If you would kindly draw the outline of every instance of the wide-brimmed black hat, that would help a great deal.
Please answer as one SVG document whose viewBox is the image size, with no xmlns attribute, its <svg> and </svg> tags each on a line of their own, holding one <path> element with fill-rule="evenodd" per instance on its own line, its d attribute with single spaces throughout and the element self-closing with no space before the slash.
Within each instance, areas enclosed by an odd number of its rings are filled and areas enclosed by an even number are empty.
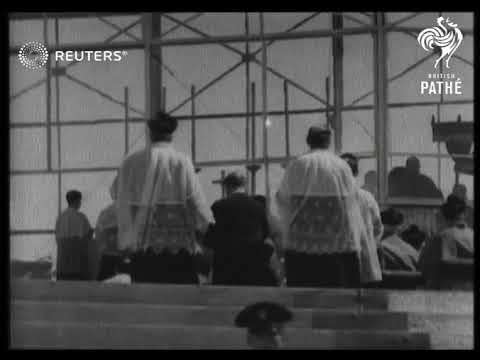
<svg viewBox="0 0 480 360">
<path fill-rule="evenodd" d="M 402 213 L 395 209 L 395 208 L 391 207 L 381 212 L 381 220 L 384 225 L 395 226 L 401 225 L 403 223 L 404 217 Z"/>
<path fill-rule="evenodd" d="M 174 117 L 164 112 L 158 112 L 155 117 L 151 119 L 147 122 L 149 129 L 152 133 L 159 134 L 171 134 L 177 129 L 178 125 L 178 120 Z"/>
<path fill-rule="evenodd" d="M 293 317 L 292 312 L 282 305 L 272 302 L 259 302 L 246 307 L 235 317 L 235 323 L 237 327 L 247 328 L 250 333 L 259 333 L 273 331 L 273 323 L 285 323 L 291 321 Z"/>
</svg>

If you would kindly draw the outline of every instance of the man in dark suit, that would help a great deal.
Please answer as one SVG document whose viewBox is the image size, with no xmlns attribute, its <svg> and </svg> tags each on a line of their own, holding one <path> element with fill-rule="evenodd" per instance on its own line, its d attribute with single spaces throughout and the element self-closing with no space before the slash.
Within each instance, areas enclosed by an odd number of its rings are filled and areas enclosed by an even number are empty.
<svg viewBox="0 0 480 360">
<path fill-rule="evenodd" d="M 211 207 L 216 223 L 210 227 L 205 239 L 205 246 L 213 250 L 213 284 L 224 285 L 249 285 L 272 286 L 276 284 L 275 277 L 270 265 L 274 250 L 272 246 L 265 243 L 268 233 L 268 223 L 265 209 L 261 202 L 257 201 L 246 194 L 245 189 L 246 178 L 238 173 L 231 173 L 224 179 L 223 184 L 227 197 L 217 201 Z"/>
</svg>

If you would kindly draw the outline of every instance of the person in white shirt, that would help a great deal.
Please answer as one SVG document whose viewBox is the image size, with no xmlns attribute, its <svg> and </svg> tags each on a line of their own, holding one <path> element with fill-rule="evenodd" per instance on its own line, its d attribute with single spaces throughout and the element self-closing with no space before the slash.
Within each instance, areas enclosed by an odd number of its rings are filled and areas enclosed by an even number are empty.
<svg viewBox="0 0 480 360">
<path fill-rule="evenodd" d="M 66 198 L 69 207 L 61 213 L 56 222 L 55 230 L 55 234 L 57 246 L 56 280 L 93 280 L 94 276 L 89 255 L 91 253 L 93 229 L 91 227 L 87 217 L 83 213 L 79 211 L 82 201 L 82 194 L 76 190 L 67 191 Z"/>
<path fill-rule="evenodd" d="M 95 241 L 96 247 L 95 251 L 97 268 L 96 266 L 96 279 L 101 281 L 114 276 L 119 270 L 121 258 L 116 250 L 117 239 L 118 235 L 118 222 L 116 212 L 116 201 L 118 182 L 118 177 L 116 177 L 113 182 L 110 188 L 110 195 L 113 202 L 101 211 L 98 217 L 95 229 Z"/>
<path fill-rule="evenodd" d="M 199 283 L 195 270 L 193 254 L 198 247 L 196 241 L 196 233 L 205 234 L 209 224 L 213 222 L 213 217 L 205 199 L 191 160 L 185 155 L 175 150 L 171 144 L 172 136 L 178 125 L 176 118 L 160 111 L 155 118 L 148 121 L 149 135 L 151 142 L 145 149 L 133 153 L 124 160 L 119 170 L 118 177 L 117 211 L 118 231 L 118 250 L 126 254 L 130 261 L 132 282 L 184 283 Z"/>
<path fill-rule="evenodd" d="M 306 140 L 311 150 L 291 161 L 287 167 L 279 189 L 272 201 L 271 210 L 283 228 L 282 242 L 285 250 L 285 263 L 288 286 L 327 287 L 358 287 L 365 273 L 363 267 L 371 264 L 361 264 L 360 252 L 363 242 L 367 242 L 367 234 L 358 199 L 358 188 L 350 168 L 340 157 L 329 151 L 331 135 L 330 130 L 317 127 L 310 127 Z M 368 272 L 375 271 L 372 267 Z"/>
<path fill-rule="evenodd" d="M 377 202 L 374 197 L 369 191 L 359 188 L 358 191 L 359 201 L 362 215 L 363 215 L 368 236 L 367 237 L 368 242 L 362 244 L 361 257 L 362 263 L 367 262 L 371 263 L 371 265 L 366 267 L 367 270 L 371 267 L 377 267 L 376 271 L 369 273 L 364 280 L 366 282 L 377 282 L 382 280 L 380 262 L 378 258 L 377 246 L 379 243 L 384 230 L 380 214 L 380 209 Z M 354 155 L 350 153 L 345 153 L 340 156 L 345 160 L 350 167 L 355 178 L 358 176 L 358 158 Z"/>
</svg>

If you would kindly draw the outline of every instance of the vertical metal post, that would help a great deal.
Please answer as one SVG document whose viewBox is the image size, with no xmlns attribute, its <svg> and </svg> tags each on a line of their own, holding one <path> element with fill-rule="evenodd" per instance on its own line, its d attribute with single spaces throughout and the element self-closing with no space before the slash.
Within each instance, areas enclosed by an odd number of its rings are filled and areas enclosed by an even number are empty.
<svg viewBox="0 0 480 360">
<path fill-rule="evenodd" d="M 162 99 L 162 83 L 161 46 L 157 46 L 153 47 L 151 43 L 153 38 L 161 36 L 161 13 L 142 13 L 142 26 L 143 38 L 145 46 L 145 72 L 146 94 L 146 114 L 147 118 L 151 118 L 161 109 Z M 158 53 L 159 61 L 156 61 L 152 56 L 153 53 Z M 146 139 L 147 145 L 150 141 L 148 135 Z M 145 131 L 148 133 L 148 127 Z"/>
<path fill-rule="evenodd" d="M 286 157 L 290 159 L 290 129 L 289 108 L 289 100 L 288 85 L 287 81 L 284 81 L 284 87 L 283 85 L 284 95 L 284 101 L 285 123 L 285 129 L 286 149 Z"/>
<path fill-rule="evenodd" d="M 270 202 L 270 179 L 269 175 L 268 152 L 268 138 L 267 115 L 268 108 L 267 87 L 267 51 L 266 42 L 264 36 L 265 28 L 264 20 L 264 16 L 263 12 L 260 12 L 260 31 L 262 46 L 262 111 L 263 133 L 263 154 L 265 177 L 265 195 L 267 200 L 267 204 L 271 203 Z"/>
<path fill-rule="evenodd" d="M 255 114 L 256 108 L 256 93 L 255 82 L 251 82 L 251 117 L 252 127 L 251 126 L 252 133 L 252 155 L 251 157 L 252 161 L 252 165 L 256 160 L 256 118 Z M 251 192 L 253 196 L 256 191 L 256 175 L 255 171 L 251 171 Z"/>
<path fill-rule="evenodd" d="M 50 171 L 52 170 L 52 153 L 51 148 L 52 144 L 51 135 L 51 118 L 52 114 L 51 109 L 51 56 L 49 56 L 46 67 L 46 121 L 47 125 L 46 130 L 47 160 L 47 170 Z M 44 42 L 47 47 L 49 46 L 48 29 L 48 16 L 44 12 L 43 19 Z"/>
<path fill-rule="evenodd" d="M 437 170 L 438 188 L 441 189 L 441 143 L 437 141 Z M 440 123 L 441 119 L 441 106 L 439 105 L 444 102 L 443 92 L 440 92 L 440 104 L 436 104 L 438 105 L 436 106 L 437 114 L 437 118 Z M 443 73 L 443 61 L 440 61 L 440 73 Z M 439 16 L 443 16 L 441 12 L 439 12 Z"/>
<path fill-rule="evenodd" d="M 125 156 L 128 154 L 129 150 L 129 121 L 128 123 L 129 115 L 129 91 L 128 87 L 124 87 L 124 94 L 125 114 L 124 130 L 125 138 L 125 147 L 124 152 Z"/>
<path fill-rule="evenodd" d="M 333 69 L 334 76 L 333 78 L 334 100 L 334 134 L 335 150 L 337 153 L 342 151 L 342 115 L 341 111 L 343 104 L 343 36 L 335 34 L 332 39 Z M 343 30 L 343 18 L 341 14 L 336 13 L 332 13 L 332 26 L 334 31 Z"/>
<path fill-rule="evenodd" d="M 195 87 L 193 84 L 191 87 L 191 116 L 192 114 L 191 123 L 191 153 L 193 165 L 196 166 L 196 137 L 195 118 L 196 114 L 195 103 Z"/>
<path fill-rule="evenodd" d="M 382 206 L 388 197 L 388 185 L 387 178 L 388 166 L 387 155 L 390 151 L 389 130 L 387 102 L 388 97 L 387 92 L 387 52 L 385 28 L 385 17 L 384 13 L 377 12 L 374 15 L 376 29 L 374 33 L 374 76 L 375 98 L 375 133 L 377 160 L 377 176 L 379 188 L 379 201 Z"/>
<path fill-rule="evenodd" d="M 62 153 L 61 148 L 61 137 L 60 114 L 60 102 L 59 79 L 59 67 L 58 62 L 59 61 L 55 60 L 55 81 L 56 103 L 56 114 L 57 136 L 57 148 L 58 170 L 58 215 L 60 215 L 62 211 L 62 161 L 61 157 Z M 57 16 L 54 20 L 55 34 L 55 43 L 58 48 L 59 45 L 59 21 Z"/>
<path fill-rule="evenodd" d="M 326 119 L 328 128 L 331 129 L 332 125 L 331 127 L 330 107 L 330 78 L 328 75 L 325 80 L 325 85 L 326 101 L 327 105 L 326 106 Z"/>
<path fill-rule="evenodd" d="M 247 39 L 245 42 L 245 77 L 246 85 L 245 83 L 246 101 L 246 125 L 245 129 L 246 147 L 246 160 L 248 161 L 250 157 L 250 104 L 250 63 L 249 59 L 250 55 L 250 45 L 248 40 L 249 32 L 249 16 L 247 12 L 245 14 L 245 32 Z M 247 181 L 247 193 L 252 193 L 249 185 L 249 181 Z M 247 171 L 248 176 L 249 175 Z"/>
<path fill-rule="evenodd" d="M 166 106 L 167 97 L 166 99 L 167 91 L 165 86 L 163 86 L 161 90 L 161 110 L 166 111 L 167 107 Z"/>
</svg>

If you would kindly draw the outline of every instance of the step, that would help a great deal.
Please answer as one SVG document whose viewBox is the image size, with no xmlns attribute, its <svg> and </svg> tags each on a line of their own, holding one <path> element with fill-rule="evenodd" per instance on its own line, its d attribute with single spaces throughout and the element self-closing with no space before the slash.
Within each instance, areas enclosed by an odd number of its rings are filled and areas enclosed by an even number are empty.
<svg viewBox="0 0 480 360">
<path fill-rule="evenodd" d="M 231 327 L 179 326 L 138 325 L 116 324 L 90 324 L 74 322 L 70 323 L 57 323 L 41 321 L 35 321 L 25 322 L 21 321 L 14 323 L 11 327 L 11 348 L 59 348 L 124 349 L 241 349 L 246 347 L 245 342 L 245 330 Z M 343 349 L 428 349 L 430 345 L 429 335 L 424 333 L 395 331 L 325 330 L 313 330 L 297 328 L 288 328 L 286 336 L 288 348 Z"/>
<path fill-rule="evenodd" d="M 259 301 L 275 301 L 294 308 L 331 308 L 354 309 L 361 308 L 383 309 L 387 308 L 387 295 L 373 292 L 364 295 L 363 290 L 351 289 L 312 289 L 265 287 L 234 287 L 183 285 L 135 284 L 113 284 L 94 282 L 68 281 L 22 280 L 11 281 L 11 295 L 13 299 L 44 301 L 74 301 L 132 303 L 175 305 L 217 305 L 244 306 Z"/>
<path fill-rule="evenodd" d="M 218 307 L 196 306 L 100 303 L 90 302 L 42 302 L 19 300 L 14 300 L 11 305 L 11 321 L 30 321 L 71 322 L 136 324 L 224 326 L 234 326 L 234 318 L 243 307 L 226 306 Z M 357 329 L 408 330 L 408 314 L 397 312 L 371 311 L 359 313 L 352 311 L 305 309 L 293 309 L 294 318 L 289 327 L 325 329 Z"/>
</svg>

